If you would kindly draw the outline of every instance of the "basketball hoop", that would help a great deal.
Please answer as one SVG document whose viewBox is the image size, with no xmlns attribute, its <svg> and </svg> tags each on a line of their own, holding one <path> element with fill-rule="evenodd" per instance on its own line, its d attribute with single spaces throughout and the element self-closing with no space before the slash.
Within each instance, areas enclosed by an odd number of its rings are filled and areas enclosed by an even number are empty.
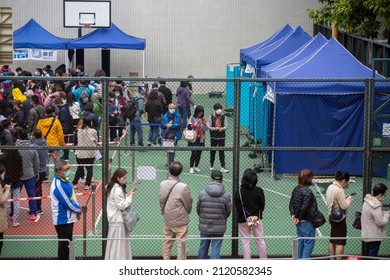
<svg viewBox="0 0 390 280">
<path fill-rule="evenodd" d="M 91 22 L 82 22 L 84 23 L 80 23 L 81 27 L 83 28 L 90 29 L 92 24 L 94 23 Z"/>
</svg>

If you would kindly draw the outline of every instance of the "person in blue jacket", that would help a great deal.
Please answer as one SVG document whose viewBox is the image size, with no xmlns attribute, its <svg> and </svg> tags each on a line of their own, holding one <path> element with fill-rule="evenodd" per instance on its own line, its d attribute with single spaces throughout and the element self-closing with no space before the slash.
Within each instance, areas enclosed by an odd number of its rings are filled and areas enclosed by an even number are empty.
<svg viewBox="0 0 390 280">
<path fill-rule="evenodd" d="M 181 128 L 180 126 L 181 116 L 176 110 L 176 106 L 173 102 L 168 105 L 168 110 L 163 116 L 162 126 L 161 127 L 163 132 L 162 135 L 164 139 L 174 140 L 174 144 L 176 147 L 178 141 L 181 139 Z M 174 161 L 175 154 L 174 150 L 170 150 L 168 153 L 168 165 Z"/>
<path fill-rule="evenodd" d="M 82 210 L 81 206 L 77 203 L 77 199 L 72 185 L 69 180 L 70 170 L 70 165 L 65 160 L 61 160 L 55 163 L 55 175 L 50 188 L 51 205 L 53 224 L 57 233 L 58 239 L 68 239 L 72 242 L 73 234 L 73 226 L 76 221 L 80 219 Z M 69 242 L 65 241 L 58 241 L 58 259 L 63 260 L 69 260 Z"/>
</svg>

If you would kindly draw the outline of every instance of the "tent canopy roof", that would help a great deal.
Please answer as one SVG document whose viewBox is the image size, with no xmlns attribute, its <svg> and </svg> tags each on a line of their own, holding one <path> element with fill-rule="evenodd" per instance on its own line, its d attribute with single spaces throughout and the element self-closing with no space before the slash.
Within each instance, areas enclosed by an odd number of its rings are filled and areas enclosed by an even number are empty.
<svg viewBox="0 0 390 280">
<path fill-rule="evenodd" d="M 277 41 L 292 31 L 293 31 L 293 28 L 288 24 L 285 25 L 285 26 L 280 29 L 270 37 L 262 42 L 251 46 L 246 48 L 240 49 L 240 57 L 241 61 L 246 61 L 249 54 L 250 53 L 257 50 L 261 49 L 261 48 L 273 43 Z"/>
<path fill-rule="evenodd" d="M 33 19 L 30 19 L 25 25 L 16 30 L 13 34 L 14 47 L 15 49 L 22 48 L 50 49 L 67 49 L 66 43 L 68 40 L 57 37 L 49 32 L 40 25 Z"/>
<path fill-rule="evenodd" d="M 113 22 L 111 28 L 100 28 L 81 37 L 77 39 L 71 40 L 68 44 L 68 49 L 81 49 L 92 48 L 115 49 L 123 49 L 144 50 L 146 46 L 146 40 L 144 39 L 134 37 L 125 33 L 121 30 L 120 30 Z"/>
</svg>

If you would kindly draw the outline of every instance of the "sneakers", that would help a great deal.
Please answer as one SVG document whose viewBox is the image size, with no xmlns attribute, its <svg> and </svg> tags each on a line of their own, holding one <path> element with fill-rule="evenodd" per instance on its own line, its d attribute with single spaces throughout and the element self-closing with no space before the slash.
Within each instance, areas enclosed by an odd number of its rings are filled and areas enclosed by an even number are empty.
<svg viewBox="0 0 390 280">
<path fill-rule="evenodd" d="M 79 182 L 80 181 L 81 182 L 85 182 L 85 178 L 80 178 Z"/>
<path fill-rule="evenodd" d="M 31 221 L 35 221 L 36 220 L 36 216 L 34 214 L 30 214 L 30 219 Z"/>
<path fill-rule="evenodd" d="M 190 168 L 190 169 L 189 173 L 192 174 L 194 174 L 194 168 Z"/>
<path fill-rule="evenodd" d="M 91 186 L 87 185 L 85 185 L 84 190 L 90 190 Z"/>
<path fill-rule="evenodd" d="M 214 167 L 212 165 L 210 168 L 210 171 L 214 171 Z"/>
<path fill-rule="evenodd" d="M 226 169 L 222 167 L 220 170 L 220 172 L 224 173 L 228 173 L 229 171 Z"/>
<path fill-rule="evenodd" d="M 197 172 L 201 172 L 201 169 L 197 167 L 194 167 L 194 170 Z"/>
<path fill-rule="evenodd" d="M 43 215 L 45 213 L 41 210 L 37 210 L 37 215 Z"/>
<path fill-rule="evenodd" d="M 19 227 L 20 225 L 20 223 L 16 222 L 15 221 L 12 225 L 12 227 Z"/>
</svg>

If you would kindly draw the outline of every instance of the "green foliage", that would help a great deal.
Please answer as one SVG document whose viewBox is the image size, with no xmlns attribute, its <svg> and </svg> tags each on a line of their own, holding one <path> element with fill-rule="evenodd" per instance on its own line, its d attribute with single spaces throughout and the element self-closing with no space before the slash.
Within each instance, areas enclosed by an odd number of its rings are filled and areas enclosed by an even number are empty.
<svg viewBox="0 0 390 280">
<path fill-rule="evenodd" d="M 390 0 L 317 0 L 324 5 L 322 8 L 316 9 L 311 8 L 306 11 L 313 22 L 323 25 L 330 25 L 335 24 L 340 29 L 359 36 L 370 38 L 374 38 L 377 36 L 379 28 L 383 26 L 388 28 L 390 25 Z"/>
</svg>

